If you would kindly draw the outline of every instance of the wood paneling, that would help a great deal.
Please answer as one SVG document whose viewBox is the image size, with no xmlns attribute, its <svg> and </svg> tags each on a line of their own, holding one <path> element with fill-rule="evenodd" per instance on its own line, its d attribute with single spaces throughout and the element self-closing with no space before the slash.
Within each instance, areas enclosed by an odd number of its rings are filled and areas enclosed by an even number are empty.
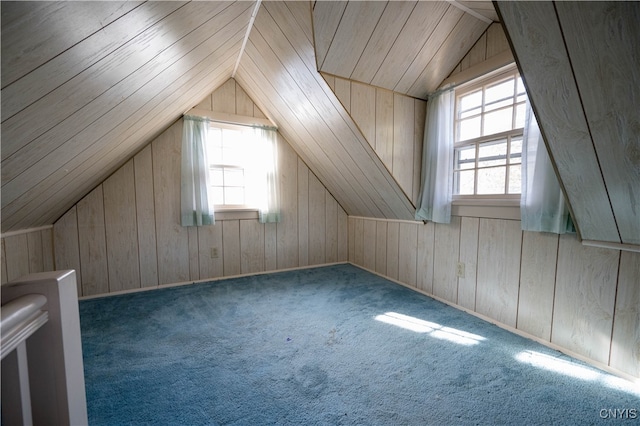
<svg viewBox="0 0 640 426">
<path fill-rule="evenodd" d="M 1 283 L 20 278 L 26 274 L 54 270 L 53 231 L 50 229 L 36 230 L 25 233 L 8 236 L 1 239 L 2 243 L 1 254 Z"/>
<path fill-rule="evenodd" d="M 556 273 L 556 266 L 558 246 L 558 235 L 549 233 L 529 232 L 524 232 L 522 244 L 519 300 L 518 309 L 517 328 L 547 341 L 551 340 L 551 323 L 553 311 L 553 301 Z"/>
<path fill-rule="evenodd" d="M 349 237 L 363 254 L 369 251 L 371 223 L 375 223 L 376 272 L 462 308 L 467 309 L 558 349 L 592 362 L 599 367 L 607 366 L 616 372 L 640 379 L 640 323 L 639 319 L 640 295 L 640 259 L 637 253 L 582 246 L 574 235 L 559 235 L 521 231 L 519 221 L 454 217 L 451 224 L 424 224 L 349 217 Z M 370 261 L 367 254 L 349 257 L 352 263 L 369 268 Z M 416 285 L 413 280 L 414 229 L 417 231 Z M 458 261 L 465 263 L 465 277 L 456 278 L 456 265 Z M 389 261 L 391 265 L 390 273 L 385 271 Z M 477 263 L 477 286 L 474 278 Z"/>
<path fill-rule="evenodd" d="M 105 216 L 103 185 L 101 185 L 77 203 L 77 228 L 79 245 L 80 263 L 81 269 L 76 271 L 82 280 L 82 295 L 86 296 L 110 292 L 109 283 Z"/>
<path fill-rule="evenodd" d="M 417 282 L 417 249 L 418 239 L 417 234 L 418 228 L 418 224 L 401 223 L 399 227 L 399 235 L 398 280 L 416 288 Z"/>
<path fill-rule="evenodd" d="M 70 210 L 61 217 L 54 225 L 54 242 L 55 264 L 55 270 L 61 270 L 72 269 L 76 271 L 76 275 L 78 296 L 82 296 L 82 280 L 79 249 L 78 230 L 77 209 L 74 205 Z"/>
<path fill-rule="evenodd" d="M 313 21 L 315 54 L 318 68 L 323 63 L 331 45 L 333 38 L 347 5 L 347 1 L 337 1 L 333 2 L 328 2 L 316 3 L 313 12 Z"/>
<path fill-rule="evenodd" d="M 640 253 L 622 252 L 620 262 L 612 341 L 611 348 L 610 365 L 635 377 L 640 377 Z"/>
<path fill-rule="evenodd" d="M 621 242 L 621 223 L 616 223 L 612 205 L 613 199 L 619 200 L 617 193 L 628 198 L 622 202 L 622 210 L 632 210 L 629 194 L 637 194 L 638 189 L 630 189 L 629 180 L 616 187 L 607 188 L 602 173 L 639 178 L 638 171 L 632 172 L 633 167 L 619 155 L 626 142 L 612 143 L 617 131 L 604 141 L 607 151 L 615 153 L 616 159 L 613 167 L 605 155 L 601 159 L 594 147 L 594 141 L 590 124 L 585 114 L 585 108 L 591 108 L 589 99 L 595 93 L 599 93 L 597 102 L 602 102 L 612 124 L 602 124 L 612 130 L 627 120 L 624 110 L 628 110 L 629 80 L 621 81 L 610 75 L 585 81 L 588 71 L 579 71 L 585 67 L 595 68 L 590 62 L 580 63 L 578 55 L 571 46 L 572 29 L 560 25 L 554 2 L 497 2 L 496 7 L 501 17 L 523 75 L 531 102 L 571 208 L 571 214 L 583 239 L 616 242 Z M 637 75 L 636 64 L 630 70 L 626 64 L 637 63 L 631 57 L 621 60 L 620 56 L 631 54 L 625 42 L 614 49 L 603 40 L 616 35 L 595 33 L 594 37 L 601 37 L 598 43 L 590 43 L 586 56 L 598 58 L 598 76 L 603 75 L 600 67 L 608 61 L 620 61 L 621 69 L 616 71 L 617 63 L 606 68 L 629 76 Z M 604 80 L 615 82 L 624 88 L 612 94 L 616 104 L 612 111 L 606 105 L 610 105 Z M 571 18 L 583 23 L 592 7 L 580 7 L 580 12 L 573 13 Z M 621 20 L 619 38 L 635 37 L 635 30 L 625 31 L 627 25 Z M 624 214 L 621 219 L 635 217 L 634 232 L 629 235 L 631 241 L 638 230 L 638 215 Z M 637 141 L 638 130 L 621 125 L 630 137 L 635 131 Z M 597 53 L 599 47 L 616 53 Z M 580 74 L 580 88 L 576 80 L 576 71 Z M 596 14 L 598 20 L 609 18 Z M 577 62 L 572 66 L 574 56 Z M 603 28 L 600 23 L 595 28 Z"/>
<path fill-rule="evenodd" d="M 366 268 L 370 270 L 376 270 L 376 222 L 371 220 L 364 220 L 363 239 L 363 261 L 362 265 Z"/>
<path fill-rule="evenodd" d="M 301 266 L 299 259 L 304 259 L 305 265 L 347 260 L 347 216 L 343 209 L 282 136 L 278 135 L 279 175 L 282 220 L 278 223 L 260 224 L 257 219 L 218 216 L 216 225 L 201 227 L 182 227 L 179 222 L 180 186 L 180 160 L 182 125 L 179 120 L 99 186 L 100 197 L 87 197 L 79 203 L 77 209 L 81 217 L 84 206 L 92 206 L 91 218 L 102 217 L 102 239 L 82 237 L 83 244 L 93 244 L 105 251 L 103 280 L 108 286 L 102 290 L 86 287 L 85 294 L 105 293 L 110 291 L 203 279 Z M 265 116 L 235 80 L 230 80 L 204 99 L 199 105 L 226 111 L 244 111 L 258 117 Z M 59 237 L 72 240 L 72 232 Z M 36 256 L 22 260 L 27 266 Z M 43 247 L 40 257 L 47 258 Z M 83 262 L 77 269 L 82 275 Z M 81 236 L 88 232 L 80 229 Z M 42 248 L 46 239 L 42 237 Z"/>
<path fill-rule="evenodd" d="M 321 40 L 321 49 L 316 48 L 323 60 L 318 61 L 318 68 L 322 71 L 392 90 L 426 100 L 427 94 L 435 90 L 487 28 L 488 23 L 473 16 L 446 2 L 350 2 L 346 8 L 340 8 L 327 2 L 319 2 L 314 9 L 314 22 L 318 21 L 322 24 L 314 27 L 316 41 Z"/>
<path fill-rule="evenodd" d="M 605 364 L 609 361 L 615 300 L 616 284 L 620 252 L 612 250 L 581 246 L 574 236 L 564 235 L 559 237 L 558 260 L 551 341 L 561 346 Z"/>
<path fill-rule="evenodd" d="M 269 110 L 287 138 L 311 169 L 349 214 L 408 219 L 413 216 L 413 206 L 366 141 L 335 95 L 315 68 L 313 48 L 301 34 L 303 28 L 293 19 L 292 8 L 307 8 L 306 4 L 297 2 L 287 3 L 264 3 L 258 14 L 236 77 L 263 109 Z"/>
<path fill-rule="evenodd" d="M 17 279 L 25 275 L 29 274 L 29 263 L 30 265 L 28 242 L 27 235 L 23 234 L 12 236 L 4 238 L 6 251 L 4 253 L 6 261 L 7 272 L 7 280 L 9 281 Z"/>
</svg>

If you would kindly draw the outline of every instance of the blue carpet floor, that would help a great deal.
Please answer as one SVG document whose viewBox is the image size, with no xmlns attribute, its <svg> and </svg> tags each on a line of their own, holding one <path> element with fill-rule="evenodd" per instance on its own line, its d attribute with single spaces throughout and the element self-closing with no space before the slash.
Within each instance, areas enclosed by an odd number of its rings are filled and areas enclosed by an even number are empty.
<svg viewBox="0 0 640 426">
<path fill-rule="evenodd" d="M 341 265 L 225 280 L 215 282 L 81 301 L 80 308 L 89 419 L 91 425 L 341 425 L 387 425 L 604 424 L 621 421 L 625 424 L 640 422 L 640 392 L 625 382 L 529 340 L 520 337 L 432 299 L 350 265 Z"/>
</svg>

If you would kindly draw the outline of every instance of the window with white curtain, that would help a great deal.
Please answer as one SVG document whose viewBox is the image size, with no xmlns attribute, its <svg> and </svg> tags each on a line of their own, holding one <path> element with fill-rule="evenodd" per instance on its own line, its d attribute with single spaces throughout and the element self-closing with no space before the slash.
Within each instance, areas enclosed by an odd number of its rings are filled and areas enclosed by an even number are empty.
<svg viewBox="0 0 640 426">
<path fill-rule="evenodd" d="M 209 168 L 210 202 L 215 211 L 236 210 L 257 210 L 261 212 L 269 212 L 269 198 L 272 194 L 274 188 L 269 188 L 269 183 L 275 179 L 277 157 L 275 151 L 275 129 L 267 129 L 217 122 L 211 122 L 207 136 L 207 155 Z"/>
<path fill-rule="evenodd" d="M 522 140 L 525 123 L 527 96 L 524 86 L 516 68 L 512 68 L 499 74 L 479 79 L 456 89 L 455 93 L 453 195 L 453 200 L 476 199 L 511 199 L 515 202 L 520 199 L 521 187 Z"/>
</svg>

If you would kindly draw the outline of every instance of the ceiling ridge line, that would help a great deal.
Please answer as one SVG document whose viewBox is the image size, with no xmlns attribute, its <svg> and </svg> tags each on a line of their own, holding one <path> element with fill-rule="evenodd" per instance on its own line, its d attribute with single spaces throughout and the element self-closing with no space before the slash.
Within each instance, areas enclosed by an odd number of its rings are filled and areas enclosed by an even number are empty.
<svg viewBox="0 0 640 426">
<path fill-rule="evenodd" d="M 488 18 L 460 3 L 456 0 L 445 0 L 450 4 L 482 21 L 489 24 L 491 24 L 494 22 L 492 20 Z"/>
<path fill-rule="evenodd" d="M 261 0 L 256 0 L 256 3 L 247 27 L 247 31 L 246 31 L 240 51 L 232 73 L 231 78 L 235 78 L 236 73 L 239 66 L 240 61 L 243 55 L 248 39 L 256 17 L 261 4 Z"/>
</svg>

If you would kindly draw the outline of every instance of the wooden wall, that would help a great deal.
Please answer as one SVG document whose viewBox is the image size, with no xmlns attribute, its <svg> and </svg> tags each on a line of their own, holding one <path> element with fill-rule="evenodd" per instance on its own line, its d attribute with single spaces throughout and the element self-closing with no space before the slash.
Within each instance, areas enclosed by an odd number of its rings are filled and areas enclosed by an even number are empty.
<svg viewBox="0 0 640 426">
<path fill-rule="evenodd" d="M 426 110 L 426 101 L 374 86 L 323 73 L 323 76 L 346 110 L 351 116 L 365 138 L 402 189 L 415 206 L 419 192 L 422 151 Z"/>
<path fill-rule="evenodd" d="M 500 23 L 495 22 L 489 26 L 479 39 L 450 74 L 451 77 L 469 69 L 485 61 L 487 61 L 505 52 L 510 52 L 508 41 Z M 513 60 L 511 55 L 511 62 Z"/>
<path fill-rule="evenodd" d="M 349 260 L 353 263 L 511 328 L 594 362 L 637 378 L 640 374 L 640 253 L 582 246 L 575 236 L 520 231 L 520 221 L 466 217 L 454 217 L 449 225 L 350 217 L 349 222 Z M 458 262 L 464 262 L 464 277 L 457 277 L 456 270 Z"/>
<path fill-rule="evenodd" d="M 54 270 L 53 228 L 44 229 L 5 237 L 0 240 L 1 260 L 1 282 L 4 283 L 21 277 L 27 274 Z"/>
<path fill-rule="evenodd" d="M 219 219 L 213 227 L 182 227 L 179 223 L 180 158 L 182 123 L 180 119 L 75 205 L 55 223 L 53 230 L 41 231 L 35 235 L 23 234 L 3 239 L 3 278 L 12 279 L 41 268 L 53 269 L 52 254 L 55 246 L 55 269 L 77 269 L 79 282 L 79 295 L 85 296 L 187 281 L 334 262 L 347 260 L 347 216 L 342 208 L 282 137 L 278 139 L 282 212 L 282 221 L 277 224 L 261 224 L 254 218 Z M 252 116 L 265 117 L 235 80 L 229 80 L 196 106 L 215 111 Z M 38 249 L 35 244 L 49 244 L 49 250 Z M 42 267 L 37 266 L 39 257 L 45 257 Z M 213 248 L 218 250 L 218 257 L 213 257 Z"/>
</svg>

